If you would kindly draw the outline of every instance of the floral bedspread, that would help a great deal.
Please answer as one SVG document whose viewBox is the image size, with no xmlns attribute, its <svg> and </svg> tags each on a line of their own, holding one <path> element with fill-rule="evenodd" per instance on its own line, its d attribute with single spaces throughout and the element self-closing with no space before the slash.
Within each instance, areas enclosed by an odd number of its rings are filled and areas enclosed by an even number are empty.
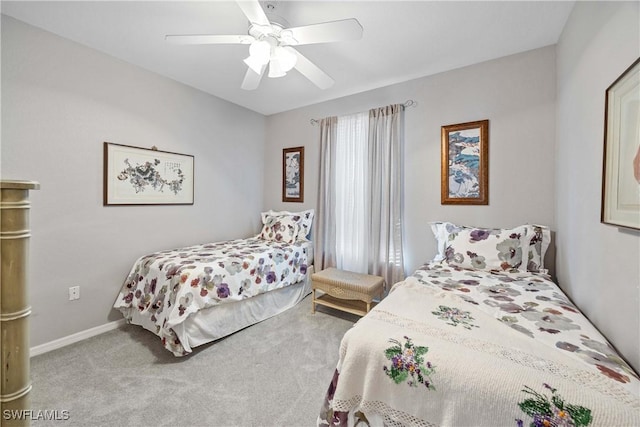
<svg viewBox="0 0 640 427">
<path fill-rule="evenodd" d="M 190 315 L 202 309 L 229 302 L 242 300 L 266 292 L 296 283 L 304 279 L 307 271 L 308 256 L 306 246 L 300 243 L 289 244 L 252 238 L 198 245 L 155 253 L 142 257 L 136 261 L 122 287 L 114 307 L 120 310 L 127 319 L 131 320 L 132 309 L 150 318 L 156 327 L 156 334 L 162 338 L 163 345 L 177 356 L 187 354 L 172 328 L 181 323 Z"/>
<path fill-rule="evenodd" d="M 440 425 L 509 426 L 621 426 L 640 425 L 640 378 L 547 276 L 539 273 L 513 273 L 491 272 L 452 267 L 444 263 L 431 263 L 423 266 L 407 279 L 394 285 L 389 295 L 344 335 L 340 350 L 340 358 L 318 419 L 318 425 L 345 426 L 436 426 Z"/>
</svg>

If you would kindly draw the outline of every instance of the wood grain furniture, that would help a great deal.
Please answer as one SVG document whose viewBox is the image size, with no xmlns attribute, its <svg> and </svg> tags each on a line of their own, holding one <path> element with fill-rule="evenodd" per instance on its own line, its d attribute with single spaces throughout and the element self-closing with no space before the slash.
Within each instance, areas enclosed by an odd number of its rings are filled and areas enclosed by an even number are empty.
<svg viewBox="0 0 640 427">
<path fill-rule="evenodd" d="M 384 278 L 377 276 L 357 273 L 338 269 L 332 267 L 323 270 L 312 275 L 312 313 L 315 313 L 316 304 L 318 304 L 362 316 L 368 313 L 375 304 L 372 300 L 376 297 L 382 297 Z M 322 291 L 321 295 L 316 294 L 318 290 Z"/>
<path fill-rule="evenodd" d="M 30 231 L 29 226 L 29 191 L 39 189 L 39 183 L 27 181 L 4 181 L 0 182 L 0 246 L 1 255 L 0 286 L 0 329 L 1 333 L 0 410 L 2 426 L 29 425 L 28 419 L 5 419 L 5 411 L 30 410 L 29 393 L 31 389 L 30 375 L 28 315 L 32 312 L 28 302 L 28 259 Z"/>
</svg>

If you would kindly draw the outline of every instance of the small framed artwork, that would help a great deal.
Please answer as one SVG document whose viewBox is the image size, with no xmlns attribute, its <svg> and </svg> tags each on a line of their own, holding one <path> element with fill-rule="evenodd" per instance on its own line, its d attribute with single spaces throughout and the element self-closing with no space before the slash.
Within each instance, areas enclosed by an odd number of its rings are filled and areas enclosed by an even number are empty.
<svg viewBox="0 0 640 427">
<path fill-rule="evenodd" d="M 483 120 L 472 122 L 442 126 L 441 131 L 441 204 L 478 205 L 488 205 L 488 134 L 489 120 Z"/>
<path fill-rule="evenodd" d="M 135 205 L 192 205 L 194 201 L 194 156 L 143 148 L 104 142 L 104 184 L 103 205 L 108 206 Z"/>
<path fill-rule="evenodd" d="M 283 172 L 282 195 L 282 202 L 303 202 L 304 192 L 304 147 L 283 148 Z"/>
<path fill-rule="evenodd" d="M 616 79 L 607 89 L 605 94 L 604 145 L 601 222 L 622 227 L 640 230 L 640 57 Z"/>
</svg>

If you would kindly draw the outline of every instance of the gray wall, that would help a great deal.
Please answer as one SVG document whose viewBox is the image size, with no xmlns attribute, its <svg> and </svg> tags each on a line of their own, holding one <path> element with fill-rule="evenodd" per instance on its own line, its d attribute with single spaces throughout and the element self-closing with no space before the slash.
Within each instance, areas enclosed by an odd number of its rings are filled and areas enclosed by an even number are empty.
<svg viewBox="0 0 640 427">
<path fill-rule="evenodd" d="M 636 371 L 640 370 L 640 233 L 600 223 L 604 122 L 605 89 L 640 56 L 640 2 L 577 2 L 557 46 L 558 80 L 556 172 L 557 236 L 557 274 L 561 285 L 573 300 L 629 361 Z"/>
<path fill-rule="evenodd" d="M 406 272 L 410 272 L 435 254 L 435 243 L 426 222 L 443 219 L 466 224 L 507 227 L 526 222 L 546 223 L 557 233 L 557 281 L 638 371 L 640 364 L 640 236 L 599 222 L 604 102 L 604 90 L 639 54 L 638 3 L 578 2 L 557 47 L 544 48 L 264 118 L 252 112 L 3 16 L 2 21 L 2 178 L 40 180 L 42 189 L 33 193 L 31 269 L 32 345 L 38 345 L 121 318 L 109 309 L 134 258 L 150 251 L 192 243 L 245 236 L 254 233 L 258 224 L 257 212 L 262 208 L 304 209 L 315 207 L 318 169 L 318 130 L 308 119 L 352 113 L 413 98 L 419 107 L 406 110 L 405 189 Z M 102 207 L 102 144 L 103 140 L 196 155 L 196 205 L 183 207 Z M 481 207 L 440 205 L 440 126 L 481 119 L 490 119 L 490 205 Z M 281 203 L 282 147 L 305 146 L 305 203 Z M 81 300 L 69 303 L 66 289 L 80 284 Z"/>
<path fill-rule="evenodd" d="M 35 180 L 41 182 L 41 190 L 33 192 L 30 295 L 33 312 L 31 319 L 31 345 L 35 346 L 122 318 L 110 308 L 135 258 L 152 251 L 223 239 L 245 237 L 256 232 L 263 198 L 262 189 L 265 120 L 263 116 L 12 19 L 2 15 L 2 178 Z M 103 207 L 103 145 L 105 141 L 195 155 L 195 205 L 188 206 Z M 68 302 L 68 287 L 81 285 L 81 300 Z"/>
<path fill-rule="evenodd" d="M 287 208 L 292 210 L 316 207 L 319 153 L 319 128 L 310 124 L 309 119 L 353 113 L 410 99 L 417 101 L 418 107 L 406 109 L 405 120 L 405 269 L 408 274 L 435 255 L 435 244 L 428 221 L 446 220 L 469 225 L 497 227 L 512 227 L 526 222 L 545 224 L 555 229 L 553 184 L 555 175 L 554 152 L 555 128 L 555 47 L 548 47 L 495 60 L 271 116 L 267 120 L 267 132 L 264 198 L 263 208 Z M 489 206 L 444 206 L 440 204 L 440 126 L 489 118 Z M 281 202 L 282 147 L 305 146 L 305 195 L 303 204 Z"/>
</svg>

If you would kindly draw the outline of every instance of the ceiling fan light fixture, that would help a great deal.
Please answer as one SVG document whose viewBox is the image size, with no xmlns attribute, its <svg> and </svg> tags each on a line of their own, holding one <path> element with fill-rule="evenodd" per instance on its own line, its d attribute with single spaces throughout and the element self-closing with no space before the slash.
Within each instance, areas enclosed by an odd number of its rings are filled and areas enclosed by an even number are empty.
<svg viewBox="0 0 640 427">
<path fill-rule="evenodd" d="M 291 70 L 296 64 L 297 60 L 297 56 L 293 53 L 281 46 L 275 48 L 272 58 L 272 62 L 274 58 L 278 61 L 281 68 L 285 73 Z"/>
<path fill-rule="evenodd" d="M 250 67 L 255 73 L 260 74 L 261 74 L 263 66 L 266 64 L 262 62 L 262 61 L 252 56 L 250 56 L 244 59 L 244 63 Z"/>
<path fill-rule="evenodd" d="M 277 78 L 282 77 L 286 75 L 286 73 L 283 69 L 280 62 L 277 58 L 272 58 L 269 64 L 269 70 L 268 77 L 271 78 Z"/>
<path fill-rule="evenodd" d="M 255 61 L 260 61 L 262 65 L 266 64 L 269 60 L 271 55 L 271 44 L 265 40 L 257 40 L 252 42 L 249 48 L 250 57 L 254 58 Z"/>
</svg>

